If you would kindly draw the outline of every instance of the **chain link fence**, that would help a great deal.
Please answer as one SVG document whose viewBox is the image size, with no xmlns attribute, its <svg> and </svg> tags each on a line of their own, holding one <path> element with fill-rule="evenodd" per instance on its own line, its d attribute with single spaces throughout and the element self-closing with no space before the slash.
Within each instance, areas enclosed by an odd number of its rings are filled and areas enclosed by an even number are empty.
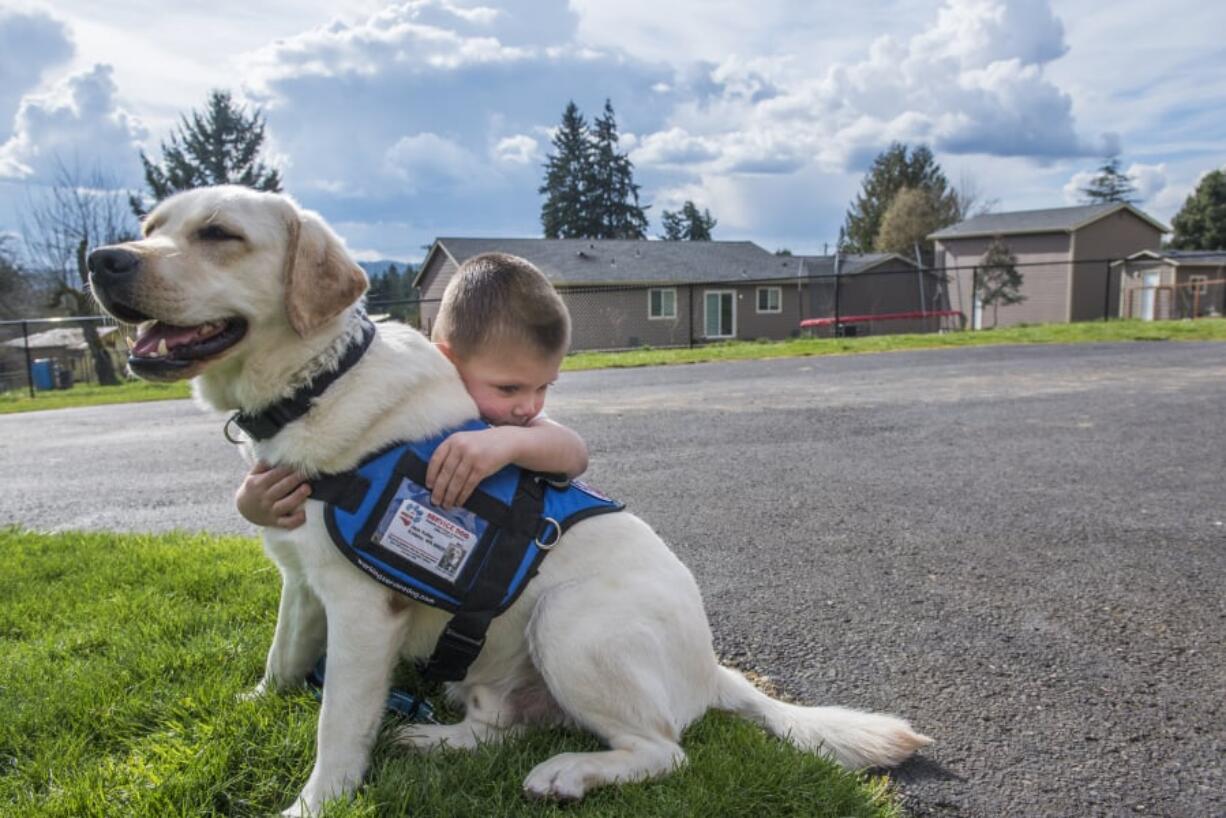
<svg viewBox="0 0 1226 818">
<path fill-rule="evenodd" d="M 1226 269 L 1167 264 L 1160 259 L 1097 260 L 1016 263 L 1023 300 L 1013 304 L 997 304 L 983 297 L 987 280 L 980 266 L 918 268 L 902 263 L 854 272 L 834 271 L 798 261 L 789 275 L 770 278 L 603 286 L 557 286 L 572 315 L 572 351 L 687 347 L 729 340 L 780 340 L 808 335 L 821 337 L 959 331 L 1009 325 L 1128 318 L 1148 320 L 1218 317 L 1226 315 Z M 99 383 L 99 368 L 109 366 L 123 379 L 127 354 L 125 334 L 110 318 L 95 316 L 0 321 L 0 391 L 68 388 L 76 383 Z M 430 335 L 438 310 L 438 298 L 367 302 L 367 310 L 376 321 L 399 321 Z"/>
<path fill-rule="evenodd" d="M 0 392 L 26 389 L 32 396 L 38 391 L 69 388 L 78 383 L 100 383 L 110 373 L 122 380 L 127 354 L 125 335 L 112 319 L 101 316 L 72 316 L 59 318 L 36 318 L 0 321 Z"/>
</svg>

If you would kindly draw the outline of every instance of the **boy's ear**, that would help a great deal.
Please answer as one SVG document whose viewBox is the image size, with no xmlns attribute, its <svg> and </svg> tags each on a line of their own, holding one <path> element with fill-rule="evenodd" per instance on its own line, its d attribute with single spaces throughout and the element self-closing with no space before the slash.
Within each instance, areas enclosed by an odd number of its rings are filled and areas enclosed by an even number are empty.
<svg viewBox="0 0 1226 818">
<path fill-rule="evenodd" d="M 350 259 L 339 241 L 319 219 L 308 213 L 292 214 L 287 224 L 288 233 L 284 266 L 284 284 L 286 311 L 289 322 L 300 337 L 306 336 L 342 312 L 361 297 L 368 285 L 364 271 Z"/>
<path fill-rule="evenodd" d="M 435 342 L 435 346 L 454 364 L 457 362 L 453 350 L 448 342 L 440 340 Z"/>
</svg>

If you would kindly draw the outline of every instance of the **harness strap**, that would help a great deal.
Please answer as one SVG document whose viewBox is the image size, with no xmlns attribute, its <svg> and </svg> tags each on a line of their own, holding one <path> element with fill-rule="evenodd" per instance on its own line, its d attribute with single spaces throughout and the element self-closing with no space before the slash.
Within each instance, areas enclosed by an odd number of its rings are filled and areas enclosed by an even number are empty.
<svg viewBox="0 0 1226 818">
<path fill-rule="evenodd" d="M 461 681 L 483 648 L 487 631 L 519 567 L 519 556 L 539 532 L 541 514 L 544 502 L 544 492 L 535 475 L 526 471 L 521 474 L 506 527 L 501 531 L 492 551 L 493 557 L 468 595 L 460 609 L 447 624 L 423 672 L 425 679 L 437 681 Z"/>
<path fill-rule="evenodd" d="M 324 475 L 310 481 L 312 499 L 332 504 L 350 514 L 357 513 L 372 483 L 355 471 Z"/>
<path fill-rule="evenodd" d="M 375 335 L 375 326 L 363 312 L 359 316 L 362 326 L 362 336 L 348 346 L 336 369 L 321 374 L 286 398 L 257 413 L 251 414 L 237 412 L 230 419 L 254 440 L 264 440 L 274 437 L 281 429 L 300 418 L 310 411 L 314 399 L 323 394 L 335 381 L 356 364 L 369 347 Z"/>
</svg>

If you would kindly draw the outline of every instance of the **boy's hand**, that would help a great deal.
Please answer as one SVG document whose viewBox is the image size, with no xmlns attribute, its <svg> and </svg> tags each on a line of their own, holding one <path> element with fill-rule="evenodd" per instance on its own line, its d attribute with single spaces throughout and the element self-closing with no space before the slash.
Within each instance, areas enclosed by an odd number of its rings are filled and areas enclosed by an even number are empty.
<svg viewBox="0 0 1226 818">
<path fill-rule="evenodd" d="M 310 486 L 302 475 L 287 466 L 272 467 L 260 460 L 250 471 L 236 493 L 236 506 L 243 517 L 256 525 L 289 529 L 297 528 L 305 522 L 305 511 L 303 506 L 310 493 Z"/>
<path fill-rule="evenodd" d="M 508 427 L 453 433 L 435 451 L 428 465 L 426 477 L 426 487 L 431 490 L 431 501 L 439 507 L 452 507 L 462 505 L 481 481 L 513 461 L 514 457 L 513 439 L 506 433 L 515 431 Z"/>
</svg>

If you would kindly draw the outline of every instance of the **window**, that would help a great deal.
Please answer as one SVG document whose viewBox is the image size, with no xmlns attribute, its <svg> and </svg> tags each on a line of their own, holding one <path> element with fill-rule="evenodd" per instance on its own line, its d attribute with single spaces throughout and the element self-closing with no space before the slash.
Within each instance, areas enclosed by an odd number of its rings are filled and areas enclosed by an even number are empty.
<svg viewBox="0 0 1226 818">
<path fill-rule="evenodd" d="M 1208 293 L 1208 276 L 1201 274 L 1194 274 L 1189 277 L 1190 290 L 1194 293 L 1204 295 Z"/>
<path fill-rule="evenodd" d="M 653 288 L 649 290 L 649 319 L 671 319 L 676 317 L 676 289 Z"/>
<path fill-rule="evenodd" d="M 781 303 L 781 287 L 759 287 L 756 292 L 758 313 L 778 313 L 782 312 Z"/>
</svg>

